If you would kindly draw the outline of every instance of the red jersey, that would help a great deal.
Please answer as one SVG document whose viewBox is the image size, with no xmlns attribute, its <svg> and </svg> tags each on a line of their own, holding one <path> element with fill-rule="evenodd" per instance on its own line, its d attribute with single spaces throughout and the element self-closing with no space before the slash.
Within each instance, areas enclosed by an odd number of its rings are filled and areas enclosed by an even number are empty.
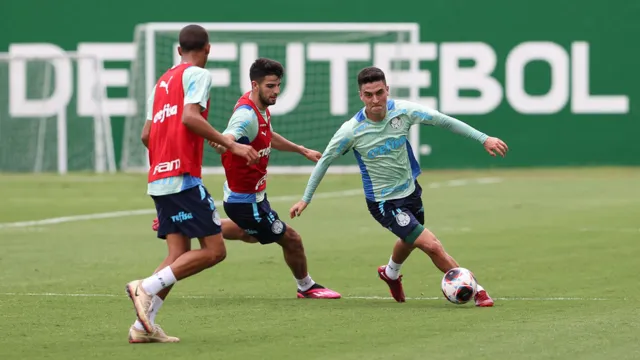
<svg viewBox="0 0 640 360">
<path fill-rule="evenodd" d="M 232 192 L 249 194 L 263 191 L 266 187 L 267 169 L 271 147 L 271 141 L 272 135 L 270 123 L 270 113 L 268 109 L 266 111 L 267 119 L 264 119 L 254 102 L 249 98 L 250 92 L 248 92 L 239 99 L 234 108 L 234 111 L 241 107 L 251 107 L 257 116 L 258 122 L 258 133 L 255 139 L 249 143 L 258 153 L 259 159 L 258 163 L 251 165 L 247 165 L 247 160 L 241 157 L 235 155 L 228 151 L 222 153 L 222 164 L 225 170 L 228 186 Z"/>
<path fill-rule="evenodd" d="M 148 183 L 161 179 L 186 174 L 200 178 L 201 176 L 204 139 L 189 130 L 182 122 L 182 118 L 185 96 L 182 79 L 184 71 L 192 65 L 184 63 L 173 67 L 160 77 L 156 85 L 153 103 L 153 116 L 148 145 L 150 166 L 148 177 Z M 206 119 L 208 115 L 209 104 L 207 101 L 207 108 L 201 115 Z"/>
</svg>

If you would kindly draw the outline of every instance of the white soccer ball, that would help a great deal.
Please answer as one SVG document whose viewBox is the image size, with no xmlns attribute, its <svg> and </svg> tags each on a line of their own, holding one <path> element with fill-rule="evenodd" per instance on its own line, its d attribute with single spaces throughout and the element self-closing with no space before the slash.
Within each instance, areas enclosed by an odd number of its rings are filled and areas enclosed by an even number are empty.
<svg viewBox="0 0 640 360">
<path fill-rule="evenodd" d="M 455 304 L 464 304 L 473 299 L 477 292 L 477 281 L 471 271 L 465 268 L 458 267 L 450 270 L 442 277 L 441 288 L 444 295 L 447 300 Z"/>
</svg>

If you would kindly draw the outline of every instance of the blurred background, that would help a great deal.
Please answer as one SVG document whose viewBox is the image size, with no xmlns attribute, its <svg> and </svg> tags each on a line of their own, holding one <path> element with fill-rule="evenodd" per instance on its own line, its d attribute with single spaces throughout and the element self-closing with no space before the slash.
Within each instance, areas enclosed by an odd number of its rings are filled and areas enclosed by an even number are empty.
<svg viewBox="0 0 640 360">
<path fill-rule="evenodd" d="M 0 1 L 0 232 L 0 359 L 140 358 L 144 356 L 198 359 L 290 359 L 389 359 L 393 358 L 500 359 L 639 359 L 638 292 L 633 276 L 640 256 L 640 159 L 639 78 L 640 2 L 627 0 L 449 1 L 338 1 L 302 2 L 271 0 L 180 2 L 164 0 L 54 1 Z M 403 267 L 407 304 L 395 304 L 374 270 L 388 261 L 394 237 L 374 221 L 366 209 L 356 160 L 349 154 L 334 163 L 304 217 L 288 220 L 287 210 L 303 194 L 313 164 L 297 154 L 270 153 L 269 199 L 282 218 L 302 234 L 313 279 L 342 293 L 344 299 L 334 302 L 301 302 L 295 300 L 295 284 L 278 247 L 227 242 L 228 256 L 224 263 L 178 285 L 157 318 L 167 332 L 183 339 L 179 346 L 130 348 L 126 334 L 136 315 L 122 289 L 127 282 L 151 272 L 167 253 L 150 228 L 156 211 L 146 192 L 147 158 L 140 139 L 146 97 L 158 77 L 177 61 L 177 34 L 184 25 L 198 23 L 209 31 L 212 50 L 207 66 L 212 75 L 210 123 L 222 131 L 239 96 L 250 87 L 248 68 L 256 57 L 271 57 L 286 67 L 282 93 L 272 110 L 274 129 L 294 142 L 322 151 L 338 127 L 361 108 L 355 76 L 362 67 L 374 65 L 385 70 L 393 98 L 417 101 L 464 121 L 510 145 L 507 158 L 492 158 L 476 143 L 437 128 L 414 126 L 410 140 L 422 168 L 426 223 L 461 265 L 470 268 L 497 302 L 492 310 L 447 304 L 440 290 L 441 275 L 424 254 L 414 253 Z M 204 181 L 219 206 L 224 178 L 218 155 L 206 148 Z"/>
<path fill-rule="evenodd" d="M 274 108 L 278 130 L 308 147 L 323 148 L 336 128 L 360 108 L 355 77 L 360 68 L 373 64 L 386 69 L 393 96 L 425 103 L 507 141 L 514 154 L 499 163 L 471 149 L 475 146 L 446 133 L 435 133 L 430 129 L 417 129 L 412 142 L 422 164 L 431 168 L 457 168 L 503 166 L 639 165 L 640 142 L 635 141 L 640 125 L 633 115 L 639 110 L 634 98 L 638 96 L 635 36 L 640 32 L 637 20 L 638 3 L 616 0 L 606 3 L 599 1 L 561 2 L 546 0 L 533 3 L 418 1 L 395 4 L 371 1 L 325 1 L 300 8 L 290 1 L 243 2 L 244 12 L 233 2 L 204 2 L 183 13 L 175 2 L 160 0 L 86 2 L 73 0 L 60 3 L 3 2 L 2 9 L 7 14 L 0 39 L 0 105 L 1 172 L 130 171 L 145 165 L 144 151 L 138 138 L 144 115 L 144 101 L 156 78 L 175 62 L 177 32 L 184 23 L 204 23 L 210 31 L 213 48 L 209 65 L 214 80 L 212 122 L 218 129 L 225 126 L 235 100 L 249 87 L 248 66 L 256 56 L 274 57 L 287 68 L 283 96 Z M 304 164 L 297 156 L 273 155 L 273 166 L 298 166 Z M 207 156 L 207 166 L 219 166 L 216 156 Z"/>
</svg>

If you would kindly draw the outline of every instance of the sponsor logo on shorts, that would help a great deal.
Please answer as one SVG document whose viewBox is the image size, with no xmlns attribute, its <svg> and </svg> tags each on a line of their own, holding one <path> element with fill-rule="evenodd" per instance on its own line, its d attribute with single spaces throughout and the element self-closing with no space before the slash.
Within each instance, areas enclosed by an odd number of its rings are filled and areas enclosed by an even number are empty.
<svg viewBox="0 0 640 360">
<path fill-rule="evenodd" d="M 410 223 L 411 219 L 409 215 L 404 212 L 401 212 L 396 215 L 396 221 L 398 224 L 399 225 L 403 227 L 408 225 Z"/>
<path fill-rule="evenodd" d="M 173 216 L 171 216 L 172 221 L 175 223 L 181 223 L 184 221 L 190 220 L 194 218 L 193 217 L 192 213 L 186 213 L 182 211 L 177 214 Z"/>
<path fill-rule="evenodd" d="M 277 220 L 273 222 L 271 229 L 274 234 L 278 235 L 282 233 L 284 229 L 284 225 L 281 220 Z"/>
</svg>

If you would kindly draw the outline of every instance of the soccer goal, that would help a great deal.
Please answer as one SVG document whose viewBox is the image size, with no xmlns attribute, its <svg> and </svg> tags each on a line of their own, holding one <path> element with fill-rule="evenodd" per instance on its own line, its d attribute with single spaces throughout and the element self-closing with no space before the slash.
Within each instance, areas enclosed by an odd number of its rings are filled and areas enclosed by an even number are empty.
<svg viewBox="0 0 640 360">
<path fill-rule="evenodd" d="M 293 141 L 322 152 L 332 136 L 339 127 L 362 107 L 356 83 L 356 75 L 361 68 L 372 65 L 379 66 L 385 70 L 404 70 L 404 84 L 413 69 L 416 73 L 420 67 L 417 60 L 400 61 L 395 53 L 408 51 L 397 45 L 419 43 L 419 25 L 412 23 L 199 23 L 210 32 L 211 50 L 207 66 L 212 76 L 211 102 L 209 120 L 217 129 L 224 129 L 239 96 L 250 89 L 249 67 L 257 57 L 269 57 L 282 62 L 286 71 L 281 94 L 276 105 L 270 107 L 274 130 Z M 145 118 L 146 100 L 159 76 L 180 60 L 177 51 L 179 30 L 189 23 L 149 23 L 136 26 L 134 38 L 137 51 L 136 59 L 132 64 L 132 79 L 128 95 L 136 100 L 136 114 L 126 118 L 125 123 L 121 167 L 122 171 L 146 171 L 148 164 L 146 150 L 140 140 L 140 134 Z M 269 172 L 274 173 L 309 173 L 314 165 L 300 155 L 275 151 L 271 153 Z M 387 72 L 393 98 L 418 99 L 419 87 L 394 87 L 394 72 Z M 330 168 L 329 172 L 358 173 L 359 169 L 353 156 L 343 156 Z M 204 173 L 222 173 L 219 155 L 205 146 Z M 419 146 L 418 128 L 414 127 L 410 140 L 417 159 Z"/>
<path fill-rule="evenodd" d="M 86 102 L 92 106 L 92 111 L 78 110 L 77 99 L 79 95 L 74 90 L 74 74 L 81 67 L 94 74 L 98 73 L 98 59 L 89 56 L 79 55 L 73 52 L 53 54 L 39 51 L 32 46 L 26 46 L 19 50 L 20 44 L 13 44 L 8 53 L 0 53 L 0 104 L 6 104 L 0 107 L 0 172 L 48 172 L 64 174 L 70 171 L 115 172 L 116 168 L 110 118 L 104 112 L 103 105 L 106 95 L 97 78 L 91 92 L 82 95 Z"/>
</svg>

